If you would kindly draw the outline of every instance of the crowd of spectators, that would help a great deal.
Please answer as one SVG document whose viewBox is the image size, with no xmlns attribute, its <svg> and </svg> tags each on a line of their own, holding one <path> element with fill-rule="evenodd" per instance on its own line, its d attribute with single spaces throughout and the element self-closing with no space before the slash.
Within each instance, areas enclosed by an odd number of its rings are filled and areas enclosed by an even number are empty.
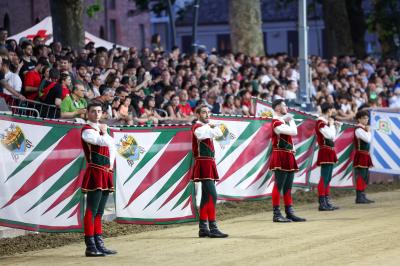
<svg viewBox="0 0 400 266">
<path fill-rule="evenodd" d="M 292 58 L 284 53 L 259 57 L 251 57 L 241 53 L 236 54 L 230 53 L 220 54 L 201 50 L 192 55 L 181 53 L 179 48 L 175 47 L 170 51 L 164 51 L 159 45 L 139 50 L 134 47 L 124 50 L 117 48 L 109 50 L 103 47 L 97 47 L 91 42 L 76 51 L 57 42 L 45 46 L 43 38 L 35 37 L 32 41 L 25 38 L 18 40 L 7 39 L 7 31 L 0 28 L 0 92 L 3 97 L 15 96 L 22 100 L 32 100 L 56 106 L 61 109 L 61 119 L 85 119 L 87 101 L 100 101 L 103 106 L 103 120 L 109 124 L 144 125 L 177 122 L 191 122 L 194 118 L 194 108 L 201 103 L 207 104 L 214 114 L 245 115 L 256 115 L 252 96 L 270 101 L 283 98 L 290 105 L 295 105 L 303 98 L 299 96 L 299 64 L 297 58 Z M 318 56 L 310 56 L 312 82 L 311 91 L 313 104 L 318 108 L 322 103 L 327 102 L 335 106 L 337 120 L 352 120 L 358 109 L 366 107 L 400 107 L 400 61 L 393 59 L 379 60 L 370 56 L 361 59 L 350 56 L 343 56 L 324 59 Z"/>
</svg>

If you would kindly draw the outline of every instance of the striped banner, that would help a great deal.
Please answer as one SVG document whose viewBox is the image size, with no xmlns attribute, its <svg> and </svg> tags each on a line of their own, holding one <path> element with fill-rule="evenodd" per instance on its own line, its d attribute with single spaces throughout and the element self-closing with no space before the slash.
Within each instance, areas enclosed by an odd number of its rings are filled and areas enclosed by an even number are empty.
<svg viewBox="0 0 400 266">
<path fill-rule="evenodd" d="M 12 116 L 0 115 L 0 137 L 1 141 L 0 150 L 0 225 L 28 230 L 49 232 L 82 231 L 82 194 L 80 190 L 80 186 L 85 168 L 85 164 L 80 139 L 80 126 L 76 127 L 69 124 L 53 123 L 47 123 L 42 120 L 23 118 L 17 118 Z"/>
<path fill-rule="evenodd" d="M 375 111 L 371 111 L 371 120 L 372 138 L 370 150 L 372 160 L 374 167 L 371 171 L 396 174 L 400 174 L 400 116 L 398 112 L 392 113 L 393 112 Z"/>
</svg>

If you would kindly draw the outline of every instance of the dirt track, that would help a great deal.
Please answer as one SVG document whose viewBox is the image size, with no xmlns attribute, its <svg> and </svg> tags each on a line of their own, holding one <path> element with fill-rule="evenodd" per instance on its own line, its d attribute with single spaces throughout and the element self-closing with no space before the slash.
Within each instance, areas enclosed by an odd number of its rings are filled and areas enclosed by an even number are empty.
<svg viewBox="0 0 400 266">
<path fill-rule="evenodd" d="M 297 213 L 307 218 L 309 222 L 303 223 L 277 224 L 271 221 L 271 213 L 264 213 L 227 220 L 220 223 L 220 227 L 231 236 L 227 239 L 200 239 L 196 237 L 197 229 L 195 225 L 182 226 L 159 231 L 146 232 L 134 235 L 106 239 L 106 243 L 120 252 L 117 256 L 102 258 L 87 258 L 83 256 L 84 248 L 83 243 L 70 245 L 55 249 L 49 249 L 21 254 L 14 257 L 0 257 L 0 265 L 74 265 L 78 264 L 95 265 L 277 265 L 374 265 L 400 265 L 400 190 L 371 194 L 371 198 L 376 199 L 377 203 L 370 205 L 355 205 L 353 197 L 342 198 L 336 202 L 342 208 L 338 211 L 321 213 L 316 210 L 316 204 L 308 204 L 298 208 Z"/>
</svg>

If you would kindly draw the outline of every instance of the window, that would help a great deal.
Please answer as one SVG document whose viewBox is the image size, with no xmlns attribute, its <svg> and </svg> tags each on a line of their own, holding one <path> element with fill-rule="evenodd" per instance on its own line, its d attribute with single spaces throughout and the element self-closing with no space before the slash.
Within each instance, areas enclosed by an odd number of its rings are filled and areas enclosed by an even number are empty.
<svg viewBox="0 0 400 266">
<path fill-rule="evenodd" d="M 116 9 L 116 1 L 114 0 L 109 0 L 109 8 L 112 9 Z"/>
<path fill-rule="evenodd" d="M 6 13 L 3 20 L 3 25 L 4 29 L 6 29 L 8 33 L 9 37 L 10 35 L 10 19 L 8 13 Z"/>
<path fill-rule="evenodd" d="M 115 19 L 111 19 L 110 21 L 109 30 L 109 41 L 116 43 L 117 37 L 116 21 Z"/>
<path fill-rule="evenodd" d="M 106 39 L 104 27 L 102 26 L 100 26 L 99 34 L 100 38 L 105 39 Z"/>
<path fill-rule="evenodd" d="M 145 46 L 145 28 L 144 24 L 139 24 L 140 38 L 141 45 L 141 49 L 145 48 L 146 44 Z"/>
<path fill-rule="evenodd" d="M 218 34 L 217 37 L 217 49 L 218 53 L 224 54 L 230 52 L 231 50 L 231 43 L 230 34 Z"/>
<path fill-rule="evenodd" d="M 298 57 L 299 53 L 298 44 L 299 44 L 298 37 L 298 31 L 288 31 L 287 34 L 287 52 L 290 57 Z"/>
<path fill-rule="evenodd" d="M 192 37 L 191 35 L 185 35 L 187 36 L 182 36 L 181 39 L 182 52 L 185 53 L 191 53 Z"/>
</svg>

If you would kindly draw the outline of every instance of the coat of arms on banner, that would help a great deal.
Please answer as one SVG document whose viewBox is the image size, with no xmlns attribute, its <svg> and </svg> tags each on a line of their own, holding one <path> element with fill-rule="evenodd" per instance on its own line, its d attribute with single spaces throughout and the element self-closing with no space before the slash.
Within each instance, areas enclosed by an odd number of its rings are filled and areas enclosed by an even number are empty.
<svg viewBox="0 0 400 266">
<path fill-rule="evenodd" d="M 29 149 L 33 146 L 32 142 L 28 140 L 25 136 L 23 131 L 22 130 L 18 125 L 12 124 L 8 127 L 8 128 L 4 130 L 4 132 L 0 134 L 0 140 L 2 144 L 5 148 L 11 152 L 11 157 L 12 155 L 13 160 L 17 162 L 20 155 L 24 155 L 27 149 Z"/>
<path fill-rule="evenodd" d="M 118 152 L 122 157 L 126 159 L 129 165 L 129 166 L 133 166 L 135 161 L 139 160 L 140 158 L 140 154 L 144 153 L 145 151 L 144 147 L 139 146 L 137 142 L 133 136 L 129 135 L 124 135 L 120 140 L 118 144 L 117 145 Z"/>
<path fill-rule="evenodd" d="M 223 134 L 222 136 L 215 139 L 220 145 L 222 149 L 223 149 L 231 143 L 231 140 L 235 139 L 237 137 L 232 133 L 230 132 L 228 128 L 225 124 L 222 123 L 217 126 L 221 129 L 221 130 Z"/>
<path fill-rule="evenodd" d="M 379 131 L 383 133 L 388 135 L 391 134 L 391 130 L 390 121 L 389 121 L 385 119 L 379 119 L 378 123 L 377 124 L 377 131 Z"/>
</svg>

